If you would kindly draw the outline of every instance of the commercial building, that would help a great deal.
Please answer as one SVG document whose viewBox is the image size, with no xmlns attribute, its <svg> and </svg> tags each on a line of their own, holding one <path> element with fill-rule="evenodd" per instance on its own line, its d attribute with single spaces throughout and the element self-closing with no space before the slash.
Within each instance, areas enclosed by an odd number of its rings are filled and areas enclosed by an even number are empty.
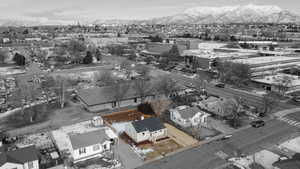
<svg viewBox="0 0 300 169">
<path fill-rule="evenodd" d="M 258 77 L 252 79 L 252 82 L 256 87 L 266 89 L 264 90 L 272 91 L 290 93 L 300 91 L 300 79 L 298 76 L 280 73 L 276 73 L 275 75 L 270 75 Z"/>
</svg>

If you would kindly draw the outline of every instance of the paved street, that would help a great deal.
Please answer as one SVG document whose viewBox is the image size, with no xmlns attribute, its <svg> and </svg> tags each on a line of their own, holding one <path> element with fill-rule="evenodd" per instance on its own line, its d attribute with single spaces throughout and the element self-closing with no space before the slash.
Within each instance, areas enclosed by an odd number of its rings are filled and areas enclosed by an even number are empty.
<svg viewBox="0 0 300 169">
<path fill-rule="evenodd" d="M 261 106 L 263 98 L 260 96 L 253 93 L 252 95 L 252 93 L 240 90 L 238 90 L 226 87 L 224 88 L 220 88 L 213 86 L 215 85 L 208 84 L 206 87 L 208 93 L 209 93 L 223 97 L 227 97 L 229 98 L 238 96 L 244 98 L 247 102 L 249 104 L 257 107 Z M 191 83 L 195 83 L 196 79 L 194 79 L 175 73 L 170 73 L 169 76 L 170 76 L 178 82 L 184 85 L 190 85 Z M 289 109 L 297 107 L 297 106 L 290 104 L 280 102 L 276 110 L 278 111 L 280 110 Z"/>
<path fill-rule="evenodd" d="M 133 169 L 143 164 L 143 160 L 134 152 L 130 146 L 121 139 L 119 139 L 119 142 L 116 149 L 118 155 L 121 162 L 124 166 L 125 169 Z"/>
<path fill-rule="evenodd" d="M 284 122 L 277 120 L 272 120 L 267 122 L 265 126 L 261 128 L 248 128 L 234 133 L 232 138 L 224 141 L 216 141 L 206 144 L 201 145 L 197 147 L 169 156 L 163 159 L 157 161 L 151 162 L 140 167 L 137 169 L 213 169 L 227 162 L 221 157 L 231 157 L 237 153 L 241 154 L 244 153 L 250 154 L 258 151 L 268 147 L 282 142 L 287 140 L 291 137 L 299 134 L 297 128 L 290 125 Z"/>
</svg>

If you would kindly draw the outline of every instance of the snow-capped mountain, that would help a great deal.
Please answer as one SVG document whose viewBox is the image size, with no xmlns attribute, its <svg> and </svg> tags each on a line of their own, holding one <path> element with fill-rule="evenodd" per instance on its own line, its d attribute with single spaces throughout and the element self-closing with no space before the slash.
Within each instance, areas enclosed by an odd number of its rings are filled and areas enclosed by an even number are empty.
<svg viewBox="0 0 300 169">
<path fill-rule="evenodd" d="M 219 23 L 296 23 L 300 23 L 300 16 L 292 12 L 282 9 L 278 6 L 266 5 L 251 5 L 240 6 L 208 7 L 195 7 L 187 9 L 180 13 L 172 16 L 168 16 L 150 19 L 148 20 L 124 20 L 112 19 L 108 20 L 100 19 L 95 18 L 94 20 L 80 20 L 80 23 L 87 25 L 99 25 L 104 24 L 113 25 L 136 24 L 174 24 L 172 23 L 181 24 L 196 24 Z M 47 18 L 48 17 L 42 18 L 25 17 L 17 18 L 6 18 L 0 17 L 0 26 L 21 26 L 44 25 L 67 25 L 77 23 L 73 20 L 63 20 Z"/>
<path fill-rule="evenodd" d="M 159 18 L 155 18 L 151 20 L 151 23 L 166 23 L 164 24 L 173 23 L 200 23 L 198 24 L 205 23 L 248 23 L 252 22 L 277 23 L 300 22 L 300 18 L 297 14 L 284 10 L 277 6 L 271 6 L 263 5 L 265 6 L 254 5 L 250 4 L 245 6 L 236 6 L 214 7 L 196 7 L 188 9 L 177 15 Z"/>
</svg>

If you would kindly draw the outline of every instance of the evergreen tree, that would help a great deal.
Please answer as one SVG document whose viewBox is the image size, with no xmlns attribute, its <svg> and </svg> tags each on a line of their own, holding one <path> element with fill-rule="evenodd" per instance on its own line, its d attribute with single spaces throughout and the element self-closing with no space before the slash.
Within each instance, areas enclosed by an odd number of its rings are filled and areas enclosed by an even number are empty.
<svg viewBox="0 0 300 169">
<path fill-rule="evenodd" d="M 87 51 L 87 53 L 84 59 L 83 58 L 83 63 L 86 64 L 91 64 L 93 61 L 93 57 L 91 52 L 89 51 Z"/>
<path fill-rule="evenodd" d="M 96 49 L 95 56 L 97 60 L 98 61 L 102 60 L 102 55 L 99 49 Z"/>
<path fill-rule="evenodd" d="M 180 53 L 177 45 L 175 44 L 174 44 L 168 53 L 169 56 L 172 61 L 176 61 L 180 59 Z"/>
<path fill-rule="evenodd" d="M 14 56 L 13 60 L 16 64 L 16 65 L 20 66 L 24 66 L 25 64 L 25 60 L 26 60 L 24 56 L 18 53 L 17 52 Z"/>
</svg>

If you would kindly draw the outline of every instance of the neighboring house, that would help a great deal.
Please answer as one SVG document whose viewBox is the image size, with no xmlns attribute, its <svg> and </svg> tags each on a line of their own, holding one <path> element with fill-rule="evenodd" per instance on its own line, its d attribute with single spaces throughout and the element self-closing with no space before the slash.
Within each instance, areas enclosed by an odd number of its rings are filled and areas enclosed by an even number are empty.
<svg viewBox="0 0 300 169">
<path fill-rule="evenodd" d="M 200 108 L 209 112 L 218 117 L 223 118 L 224 118 L 230 115 L 229 113 L 225 111 L 225 109 L 227 101 L 225 98 L 219 98 L 211 96 L 211 97 L 208 98 L 199 102 L 196 104 L 194 104 L 200 107 Z"/>
<path fill-rule="evenodd" d="M 77 93 L 78 98 L 88 111 L 95 112 L 103 110 L 107 110 L 117 108 L 118 104 L 122 107 L 132 106 L 137 105 L 141 103 L 141 99 L 133 87 L 130 87 L 128 91 L 122 95 L 125 97 L 119 98 L 119 103 L 116 102 L 116 97 L 121 94 L 114 93 L 115 89 L 111 86 L 107 86 L 103 87 L 97 87 L 86 89 L 79 90 Z M 145 98 L 145 100 L 150 100 L 155 96 L 151 95 L 150 95 Z"/>
<path fill-rule="evenodd" d="M 37 151 L 35 147 L 36 146 L 28 146 L 30 147 L 26 147 L 10 151 L 3 151 L 5 150 L 0 151 L 0 169 L 39 169 L 39 165 Z"/>
<path fill-rule="evenodd" d="M 134 121 L 126 125 L 125 132 L 135 143 L 139 143 L 148 141 L 153 142 L 155 142 L 160 139 L 168 137 L 167 136 L 167 129 L 158 118 L 154 117 L 150 117 L 152 118 L 149 118 L 137 121 Z"/>
<path fill-rule="evenodd" d="M 187 127 L 196 126 L 200 125 L 206 127 L 208 126 L 207 122 L 210 115 L 207 113 L 202 111 L 198 108 L 196 107 L 180 106 L 178 107 L 170 110 L 170 119 L 175 123 L 181 126 L 182 127 Z"/>
<path fill-rule="evenodd" d="M 81 134 L 71 135 L 69 135 L 70 140 L 72 147 L 71 154 L 73 159 L 75 163 L 81 161 L 96 157 L 101 157 L 105 151 L 110 151 L 112 142 L 110 137 L 106 134 L 105 129 L 101 129 L 99 130 L 98 130 Z"/>
<path fill-rule="evenodd" d="M 117 106 L 124 107 L 131 106 L 135 106 L 140 104 L 142 100 L 140 96 L 140 95 L 135 87 L 135 83 L 131 84 L 128 90 L 124 91 L 122 91 L 122 86 L 120 87 L 113 86 L 95 87 L 86 89 L 82 89 L 77 91 L 77 97 L 86 109 L 91 112 L 98 112 L 100 111 L 113 109 L 119 107 Z M 148 87 L 149 89 L 148 94 L 145 96 L 144 101 L 150 101 L 161 95 L 161 93 L 158 93 L 150 89 L 153 89 L 157 83 L 157 81 L 149 81 Z M 185 90 L 188 89 L 184 86 L 176 84 L 176 90 L 167 97 L 170 97 L 186 93 Z"/>
<path fill-rule="evenodd" d="M 299 169 L 300 167 L 300 160 L 298 159 L 288 159 L 286 160 L 281 160 L 274 163 L 273 162 L 274 169 Z"/>
</svg>

